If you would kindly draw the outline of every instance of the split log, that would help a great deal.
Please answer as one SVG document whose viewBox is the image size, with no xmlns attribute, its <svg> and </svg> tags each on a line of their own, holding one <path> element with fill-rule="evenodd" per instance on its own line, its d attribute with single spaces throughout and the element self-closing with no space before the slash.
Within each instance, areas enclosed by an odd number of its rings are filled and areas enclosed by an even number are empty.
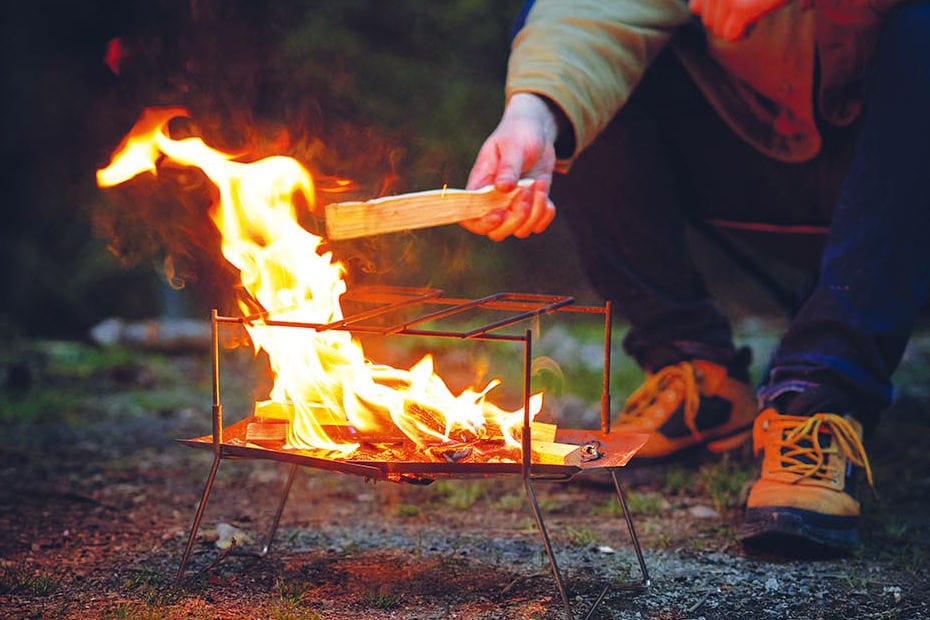
<svg viewBox="0 0 930 620">
<path fill-rule="evenodd" d="M 315 418 L 326 435 L 333 441 L 349 443 L 360 442 L 371 444 L 381 444 L 402 443 L 408 440 L 391 422 L 387 413 L 387 424 L 383 426 L 383 432 L 360 431 L 354 426 L 320 406 L 311 406 L 314 410 Z M 246 441 L 273 441 L 286 439 L 288 423 L 292 420 L 295 414 L 294 404 L 268 400 L 255 402 L 254 417 L 247 426 Z"/>
<path fill-rule="evenodd" d="M 276 401 L 267 400 L 256 402 L 254 408 L 254 415 L 259 418 L 262 418 L 285 421 L 289 421 L 293 418 L 294 412 L 293 404 L 287 403 L 283 403 Z"/>
<path fill-rule="evenodd" d="M 285 420 L 269 420 L 260 418 L 256 418 L 247 424 L 245 438 L 247 442 L 269 442 L 286 441 L 288 425 Z"/>
<path fill-rule="evenodd" d="M 531 178 L 520 181 L 515 189 L 509 192 L 499 192 L 491 185 L 478 190 L 445 189 L 433 190 L 388 196 L 363 202 L 345 202 L 326 205 L 325 210 L 327 238 L 331 240 L 340 240 L 455 223 L 484 216 L 492 211 L 506 209 L 519 191 L 532 185 Z"/>
<path fill-rule="evenodd" d="M 290 421 L 297 415 L 294 403 L 267 400 L 255 402 L 254 415 L 257 417 Z M 312 404 L 307 404 L 303 406 L 312 410 L 312 414 L 314 418 L 320 425 L 341 426 L 349 425 L 346 420 L 333 412 L 328 408 L 322 405 Z"/>
<path fill-rule="evenodd" d="M 410 422 L 403 431 L 415 439 L 420 438 L 426 443 L 434 439 L 420 429 L 424 427 L 436 434 L 441 435 L 445 432 L 447 418 L 442 412 L 422 402 L 407 400 L 404 404 L 404 411 Z M 461 443 L 468 443 L 483 438 L 469 429 L 457 425 L 450 433 L 450 440 Z M 419 428 L 411 422 L 419 423 Z"/>
</svg>

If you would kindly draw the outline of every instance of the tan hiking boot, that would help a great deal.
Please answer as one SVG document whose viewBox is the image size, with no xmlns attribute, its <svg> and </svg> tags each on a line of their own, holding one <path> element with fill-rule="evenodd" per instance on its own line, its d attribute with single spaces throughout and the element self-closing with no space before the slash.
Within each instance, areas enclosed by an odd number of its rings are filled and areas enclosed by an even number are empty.
<svg viewBox="0 0 930 620">
<path fill-rule="evenodd" d="M 862 442 L 862 427 L 855 419 L 830 413 L 817 413 L 811 416 L 782 415 L 770 408 L 763 411 L 756 420 L 753 432 L 754 451 L 764 453 L 760 478 L 754 483 L 748 498 L 744 523 L 739 532 L 740 539 L 748 546 L 791 552 L 788 547 L 813 543 L 828 550 L 841 551 L 853 547 L 859 541 L 857 528 L 861 505 L 854 496 L 853 466 L 864 468 L 870 486 L 872 473 Z"/>
<path fill-rule="evenodd" d="M 687 449 L 703 447 L 715 452 L 724 452 L 735 448 L 748 439 L 757 408 L 757 401 L 750 385 L 729 375 L 726 367 L 704 360 L 692 360 L 665 367 L 648 376 L 644 384 L 630 397 L 613 426 L 617 431 L 651 433 L 650 438 L 636 456 L 642 459 L 663 459 Z"/>
</svg>

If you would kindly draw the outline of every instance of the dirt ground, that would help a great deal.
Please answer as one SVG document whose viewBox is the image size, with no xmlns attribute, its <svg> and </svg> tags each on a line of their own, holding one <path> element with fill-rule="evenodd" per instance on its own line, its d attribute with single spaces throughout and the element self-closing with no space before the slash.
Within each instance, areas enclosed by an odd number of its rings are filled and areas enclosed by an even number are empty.
<svg viewBox="0 0 930 620">
<path fill-rule="evenodd" d="M 5 618 L 560 618 L 564 611 L 519 477 L 441 480 L 427 486 L 400 485 L 310 469 L 300 469 L 271 552 L 260 554 L 287 471 L 281 463 L 223 460 L 185 578 L 176 583 L 175 575 L 212 457 L 173 440 L 209 433 L 209 359 L 203 354 L 102 353 L 84 344 L 19 342 L 4 360 L 3 433 L 0 452 L 0 615 Z M 642 594 L 611 588 L 596 618 L 930 618 L 930 479 L 930 347 L 912 347 L 902 369 L 897 400 L 869 445 L 878 494 L 864 496 L 863 545 L 849 557 L 826 559 L 784 559 L 746 554 L 734 537 L 745 483 L 752 477 L 753 463 L 730 458 L 621 471 L 653 584 Z M 582 617 L 602 584 L 635 580 L 640 574 L 615 497 L 596 477 L 564 483 L 540 482 L 535 485 L 568 587 L 576 616 Z"/>
</svg>

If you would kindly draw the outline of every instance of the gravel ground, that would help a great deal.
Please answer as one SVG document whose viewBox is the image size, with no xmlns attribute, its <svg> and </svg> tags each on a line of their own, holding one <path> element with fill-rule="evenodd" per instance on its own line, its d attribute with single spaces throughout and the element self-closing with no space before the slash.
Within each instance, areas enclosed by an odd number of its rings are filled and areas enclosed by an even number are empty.
<svg viewBox="0 0 930 620">
<path fill-rule="evenodd" d="M 44 346 L 48 360 L 35 363 L 35 383 L 19 396 L 10 384 L 4 395 L 4 438 L 0 453 L 0 616 L 14 618 L 560 618 L 562 607 L 519 477 L 438 481 L 426 487 L 370 482 L 351 476 L 305 469 L 299 473 L 271 553 L 259 554 L 283 479 L 284 467 L 274 463 L 224 461 L 184 581 L 173 580 L 210 461 L 210 454 L 179 446 L 172 440 L 208 431 L 209 375 L 203 356 L 150 356 L 134 353 L 118 363 L 80 365 L 85 349 L 71 349 L 65 365 Z M 746 554 L 735 539 L 742 495 L 755 467 L 737 456 L 621 472 L 653 585 L 642 593 L 611 588 L 596 618 L 930 618 L 930 525 L 926 517 L 930 503 L 930 391 L 927 387 L 930 348 L 922 338 L 909 349 L 896 401 L 870 445 L 878 495 L 863 496 L 863 545 L 849 557 L 799 560 Z M 638 577 L 638 568 L 615 497 L 594 477 L 563 483 L 538 482 L 536 488 L 577 615 L 581 616 L 605 581 L 614 585 Z M 221 550 L 232 534 L 236 544 Z"/>
</svg>

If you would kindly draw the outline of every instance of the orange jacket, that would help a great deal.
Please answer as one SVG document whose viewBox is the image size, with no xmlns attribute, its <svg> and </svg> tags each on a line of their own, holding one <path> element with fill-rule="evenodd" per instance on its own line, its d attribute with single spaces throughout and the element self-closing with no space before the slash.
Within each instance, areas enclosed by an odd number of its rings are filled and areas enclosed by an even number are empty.
<svg viewBox="0 0 930 620">
<path fill-rule="evenodd" d="M 823 120 L 839 126 L 850 124 L 861 112 L 863 80 L 867 63 L 874 49 L 882 13 L 901 0 L 809 0 L 791 2 L 761 19 L 740 42 L 728 42 L 703 31 L 699 20 L 689 13 L 685 0 L 537 0 L 524 27 L 515 38 L 508 68 L 507 93 L 530 92 L 544 95 L 561 108 L 575 133 L 575 153 L 561 153 L 557 168 L 565 172 L 578 152 L 587 146 L 623 105 L 652 61 L 668 43 L 724 122 L 761 152 L 788 163 L 811 159 L 820 149 L 821 139 L 815 119 L 814 101 Z M 814 58 L 819 62 L 819 87 L 814 98 Z"/>
</svg>

